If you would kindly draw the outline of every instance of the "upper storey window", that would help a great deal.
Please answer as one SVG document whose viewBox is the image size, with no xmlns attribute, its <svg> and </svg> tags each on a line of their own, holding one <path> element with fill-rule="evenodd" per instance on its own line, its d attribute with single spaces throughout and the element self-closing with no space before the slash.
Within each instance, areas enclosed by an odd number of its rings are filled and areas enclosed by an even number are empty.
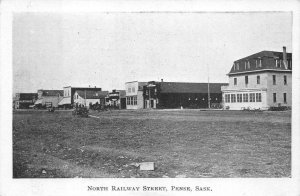
<svg viewBox="0 0 300 196">
<path fill-rule="evenodd" d="M 258 67 L 262 67 L 262 60 L 261 57 L 258 61 Z"/>
<path fill-rule="evenodd" d="M 288 69 L 292 69 L 292 60 L 289 60 L 287 61 L 288 65 Z"/>
</svg>

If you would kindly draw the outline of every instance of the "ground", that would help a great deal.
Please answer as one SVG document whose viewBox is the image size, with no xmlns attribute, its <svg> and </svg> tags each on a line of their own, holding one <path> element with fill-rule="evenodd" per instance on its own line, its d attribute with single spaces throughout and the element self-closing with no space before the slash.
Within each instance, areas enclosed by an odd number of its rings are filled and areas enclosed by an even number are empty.
<svg viewBox="0 0 300 196">
<path fill-rule="evenodd" d="M 122 110 L 116 111 L 95 112 L 90 115 L 99 117 L 84 118 L 73 116 L 71 111 L 56 111 L 52 113 L 45 111 L 14 111 L 13 116 L 13 177 L 17 178 L 46 177 L 113 177 L 120 178 L 139 177 L 143 178 L 148 177 L 160 178 L 165 177 L 189 177 L 193 178 L 214 177 L 220 178 L 235 177 L 291 177 L 291 111 L 280 112 L 226 111 L 174 110 L 142 110 L 136 111 Z M 155 171 L 140 171 L 138 166 L 139 162 L 155 162 Z"/>
</svg>

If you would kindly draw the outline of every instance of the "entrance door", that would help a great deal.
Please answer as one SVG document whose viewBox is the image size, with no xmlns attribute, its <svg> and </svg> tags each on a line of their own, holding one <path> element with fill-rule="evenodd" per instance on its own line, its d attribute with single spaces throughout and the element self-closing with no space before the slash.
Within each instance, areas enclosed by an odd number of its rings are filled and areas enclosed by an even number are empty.
<svg viewBox="0 0 300 196">
<path fill-rule="evenodd" d="M 154 106 L 154 100 L 150 100 L 150 107 L 153 108 Z"/>
</svg>

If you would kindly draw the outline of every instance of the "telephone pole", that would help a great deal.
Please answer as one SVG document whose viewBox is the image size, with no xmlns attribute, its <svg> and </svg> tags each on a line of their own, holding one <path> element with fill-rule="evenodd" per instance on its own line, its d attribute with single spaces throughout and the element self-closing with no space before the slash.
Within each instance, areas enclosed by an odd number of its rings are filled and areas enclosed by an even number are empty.
<svg viewBox="0 0 300 196">
<path fill-rule="evenodd" d="M 210 89 L 209 76 L 209 65 L 208 67 L 208 107 L 210 110 Z"/>
</svg>

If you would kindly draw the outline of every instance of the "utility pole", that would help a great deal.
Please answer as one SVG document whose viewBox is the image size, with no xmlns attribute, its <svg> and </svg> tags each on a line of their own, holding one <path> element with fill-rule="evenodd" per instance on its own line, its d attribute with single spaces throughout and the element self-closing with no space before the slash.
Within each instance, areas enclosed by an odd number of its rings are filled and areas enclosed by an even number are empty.
<svg viewBox="0 0 300 196">
<path fill-rule="evenodd" d="M 210 89 L 209 76 L 209 65 L 208 67 L 208 107 L 210 110 Z"/>
<path fill-rule="evenodd" d="M 85 108 L 86 106 L 86 89 L 85 91 Z"/>
</svg>

